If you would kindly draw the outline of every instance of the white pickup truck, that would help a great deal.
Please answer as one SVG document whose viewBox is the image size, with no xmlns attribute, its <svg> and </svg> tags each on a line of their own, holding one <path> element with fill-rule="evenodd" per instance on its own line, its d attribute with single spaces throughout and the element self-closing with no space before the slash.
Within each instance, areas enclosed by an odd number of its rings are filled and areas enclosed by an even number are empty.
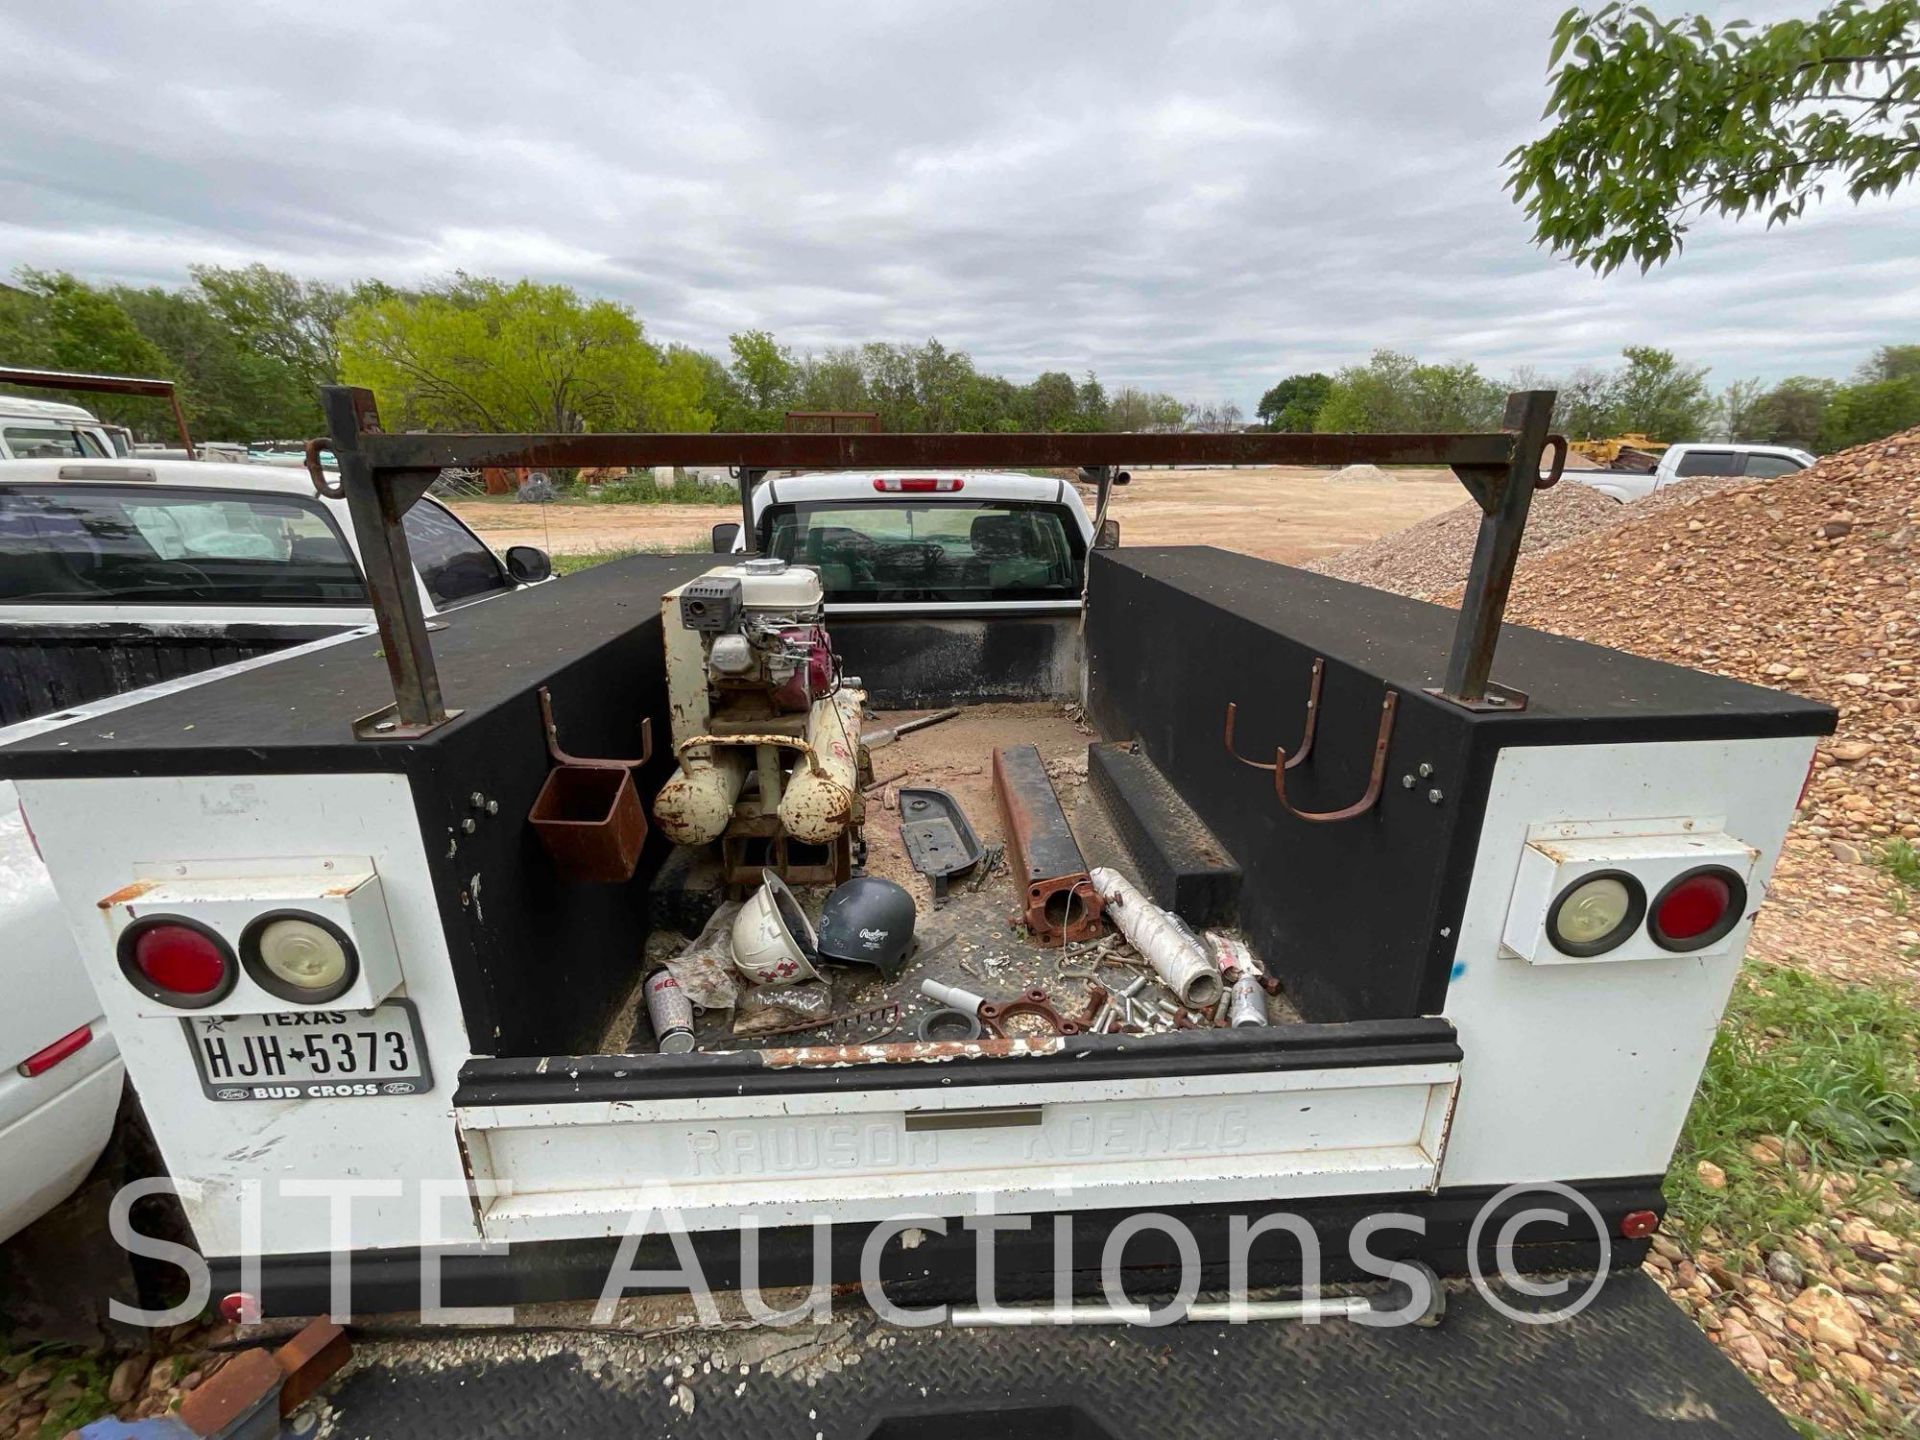
<svg viewBox="0 0 1920 1440">
<path fill-rule="evenodd" d="M 346 502 L 318 494 L 305 471 L 265 465 L 93 456 L 0 461 L 0 725 L 363 626 L 372 619 Z M 498 557 L 448 509 L 425 497 L 405 517 L 424 609 L 430 615 L 547 579 L 551 567 L 543 551 L 517 545 Z"/>
<path fill-rule="evenodd" d="M 1565 476 L 1624 502 L 1640 499 L 1679 480 L 1702 476 L 1740 476 L 1757 479 L 1775 478 L 1803 470 L 1816 463 L 1811 453 L 1792 447 L 1735 443 L 1687 443 L 1671 445 L 1660 457 L 1658 466 L 1649 474 L 1623 470 L 1566 470 Z"/>
<path fill-rule="evenodd" d="M 108 426 L 81 406 L 63 402 L 0 394 L 0 459 L 65 458 L 104 458 L 127 453 L 131 447 L 121 426 Z"/>
<path fill-rule="evenodd" d="M 1785 1437 L 1764 1401 L 1637 1269 L 1666 1208 L 1660 1187 L 1808 767 L 1835 714 L 1815 702 L 1498 623 L 1555 397 L 1516 394 L 1502 432 L 1464 436 L 415 436 L 385 432 L 365 391 L 325 397 L 350 493 L 389 502 L 446 464 L 712 463 L 783 469 L 926 465 L 765 484 L 758 575 L 843 605 L 831 628 L 757 601 L 698 556 L 633 556 L 424 633 L 385 589 L 381 633 L 0 746 L 0 776 L 15 780 L 207 1263 L 205 1296 L 235 1315 L 489 1307 L 497 1325 L 519 1304 L 648 1293 L 725 1327 L 587 1361 L 548 1351 L 357 1367 L 328 1398 L 341 1433 L 972 1436 L 1693 1435 Z M 691 1018 L 648 1007 L 647 954 L 677 955 L 713 914 L 726 845 L 670 844 L 659 800 L 693 745 L 800 749 L 772 714 L 700 708 L 736 664 L 684 665 L 703 628 L 827 663 L 823 704 L 857 683 L 876 708 L 959 710 L 929 749 L 984 830 L 1006 843 L 1007 871 L 916 915 L 917 947 L 897 974 L 838 974 L 836 1005 L 787 1032 L 735 1033 L 719 998 Z M 1084 599 L 1062 615 L 964 607 L 1058 603 L 1081 577 L 1004 534 L 986 466 L 1326 462 L 1449 464 L 1486 513 L 1475 577 L 1459 613 L 1204 546 L 1101 550 L 1078 521 L 1057 533 L 1085 570 Z M 1075 910 L 1095 849 L 1138 878 L 1164 923 L 1227 927 L 1280 995 L 1242 1026 L 1199 999 L 1113 1031 L 1113 996 L 1152 993 L 1109 970 L 1097 1010 L 1098 916 Z M 1307 1287 L 1265 1318 L 1354 1318 L 1355 1326 L 1189 1324 L 1137 1329 L 1126 1283 L 1154 1296 Z M 873 1304 L 790 1336 L 705 1318 L 708 1280 L 743 1300 L 765 1283 Z M 993 994 L 972 1016 L 1036 1023 L 950 1037 L 925 1027 L 934 968 Z M 1375 1329 L 1361 1317 L 1437 1318 L 1433 1274 L 1463 1278 L 1437 1331 Z M 860 509 L 894 479 L 925 498 L 910 526 Z M 376 506 L 360 505 L 369 553 L 404 556 Z M 1322 1280 L 1392 1284 L 1373 1295 L 1322 1296 Z M 756 757 L 757 798 L 794 779 Z M 1087 776 L 1072 816 L 1050 777 Z M 871 798 L 837 820 L 891 827 Z M 966 712 L 1012 694 L 1029 707 Z"/>
<path fill-rule="evenodd" d="M 973 471 L 914 474 L 892 471 L 854 471 L 765 479 L 751 497 L 757 552 L 817 569 L 833 615 L 934 614 L 962 610 L 992 613 L 1072 612 L 1079 609 L 1089 551 L 1118 544 L 1118 522 L 1090 518 L 1075 486 L 1062 479 L 1021 473 Z M 737 523 L 714 527 L 715 553 L 745 553 L 749 547 Z"/>
</svg>

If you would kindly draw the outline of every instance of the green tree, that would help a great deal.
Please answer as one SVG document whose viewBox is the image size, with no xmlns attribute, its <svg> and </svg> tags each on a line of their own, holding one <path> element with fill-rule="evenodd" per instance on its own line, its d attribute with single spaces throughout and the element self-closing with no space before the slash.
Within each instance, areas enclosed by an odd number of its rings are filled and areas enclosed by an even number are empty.
<svg viewBox="0 0 1920 1440">
<path fill-rule="evenodd" d="M 1920 345 L 1881 346 L 1869 360 L 1862 365 L 1856 375 L 1856 380 L 1864 383 L 1920 377 Z"/>
<path fill-rule="evenodd" d="M 1624 428 L 1617 423 L 1619 377 L 1615 372 L 1584 366 L 1575 370 L 1557 389 L 1556 413 L 1554 423 L 1557 429 L 1574 439 L 1608 438 Z"/>
<path fill-rule="evenodd" d="M 1822 418 L 1819 447 L 1830 452 L 1875 440 L 1920 425 L 1920 377 L 1908 376 L 1837 388 Z"/>
<path fill-rule="evenodd" d="M 721 417 L 723 428 L 733 430 L 772 431 L 784 428 L 786 411 L 794 405 L 799 370 L 790 352 L 777 344 L 769 332 L 756 330 L 734 334 L 728 341 L 733 360 L 729 368 L 739 396 L 740 410 Z"/>
<path fill-rule="evenodd" d="M 799 362 L 797 383 L 800 409 L 856 411 L 873 409 L 857 348 L 827 349 L 819 355 L 808 355 Z"/>
<path fill-rule="evenodd" d="M 1719 427 L 1725 438 L 1732 442 L 1751 441 L 1756 437 L 1762 406 L 1767 394 L 1765 383 L 1757 379 L 1730 382 L 1715 403 Z"/>
<path fill-rule="evenodd" d="M 1336 376 L 1314 422 L 1317 431 L 1401 432 L 1410 431 L 1474 431 L 1498 428 L 1506 392 L 1468 363 L 1422 364 L 1409 355 L 1384 349 L 1375 352 L 1365 365 L 1344 367 Z"/>
<path fill-rule="evenodd" d="M 1129 386 L 1116 391 L 1109 403 L 1109 423 L 1114 430 L 1124 432 L 1176 431 L 1182 423 L 1183 407 L 1179 401 L 1163 393 L 1145 391 Z"/>
<path fill-rule="evenodd" d="M 713 416 L 701 408 L 705 377 L 700 364 L 683 351 L 665 354 L 645 340 L 641 325 L 627 308 L 606 300 L 585 301 L 569 287 L 462 276 L 440 290 L 417 296 L 393 295 L 356 304 L 341 321 L 341 373 L 348 382 L 373 388 L 389 426 L 433 429 L 562 432 L 601 430 L 705 430 Z"/>
<path fill-rule="evenodd" d="M 295 439 L 322 432 L 323 425 L 317 392 L 297 371 L 249 346 L 246 336 L 225 322 L 194 289 L 118 288 L 112 293 L 142 334 L 164 355 L 166 368 L 179 384 L 183 407 L 196 437 L 211 440 Z"/>
<path fill-rule="evenodd" d="M 1033 428 L 1040 431 L 1057 431 L 1071 429 L 1077 412 L 1078 390 L 1071 376 L 1061 372 L 1042 372 L 1027 388 L 1028 411 Z"/>
<path fill-rule="evenodd" d="M 22 268 L 0 312 L 0 351 L 9 357 L 6 363 L 86 373 L 178 378 L 162 352 L 142 333 L 117 298 L 64 272 L 44 272 Z M 162 401 L 79 392 L 32 391 L 41 398 L 62 398 L 85 407 L 105 420 L 128 425 L 144 437 L 173 437 L 171 414 Z"/>
<path fill-rule="evenodd" d="M 1375 351 L 1364 365 L 1343 367 L 1336 375 L 1315 421 L 1315 429 L 1325 432 L 1385 432 L 1411 429 L 1413 374 L 1418 364 L 1412 356 L 1384 349 Z"/>
<path fill-rule="evenodd" d="M 1778 383 L 1757 403 L 1752 424 L 1752 438 L 1761 443 L 1790 445 L 1811 450 L 1820 446 L 1825 413 L 1838 387 L 1831 379 L 1801 376 L 1789 378 Z"/>
<path fill-rule="evenodd" d="M 196 289 L 209 308 L 252 352 L 288 371 L 295 383 L 313 396 L 321 386 L 338 382 L 340 371 L 338 333 L 342 319 L 356 301 L 376 301 L 399 293 L 378 282 L 366 282 L 350 289 L 302 279 L 257 263 L 240 269 L 203 266 L 191 268 Z"/>
<path fill-rule="evenodd" d="M 1109 404 L 1105 389 L 1094 373 L 1090 370 L 1077 390 L 1075 428 L 1084 432 L 1098 432 L 1106 430 L 1109 424 Z"/>
<path fill-rule="evenodd" d="M 1508 188 L 1525 207 L 1541 243 L 1605 274 L 1629 259 L 1645 269 L 1676 254 L 1693 219 L 1712 212 L 1737 218 L 1764 213 L 1769 227 L 1796 218 L 1833 184 L 1854 200 L 1889 193 L 1911 179 L 1920 161 L 1920 0 L 1836 0 L 1809 20 L 1789 19 L 1757 27 L 1684 14 L 1663 20 L 1643 5 L 1609 3 L 1594 11 L 1569 9 L 1555 27 L 1548 65 L 1553 83 L 1545 114 L 1556 119 L 1549 133 L 1508 153 Z"/>
<path fill-rule="evenodd" d="M 1290 375 L 1265 392 L 1256 406 L 1256 415 L 1268 429 L 1286 432 L 1304 432 L 1313 430 L 1316 417 L 1333 385 L 1332 378 L 1319 371 Z"/>
<path fill-rule="evenodd" d="M 1649 346 L 1629 346 L 1622 351 L 1627 363 L 1617 380 L 1613 398 L 1613 418 L 1623 431 L 1642 433 L 1653 439 L 1677 442 L 1700 438 L 1710 425 L 1714 405 L 1706 383 L 1707 368 L 1683 365 L 1671 351 Z"/>
</svg>

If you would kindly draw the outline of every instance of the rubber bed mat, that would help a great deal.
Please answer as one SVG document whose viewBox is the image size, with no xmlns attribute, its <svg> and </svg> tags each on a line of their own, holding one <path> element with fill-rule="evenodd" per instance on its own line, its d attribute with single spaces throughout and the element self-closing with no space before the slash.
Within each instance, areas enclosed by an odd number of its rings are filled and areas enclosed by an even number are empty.
<svg viewBox="0 0 1920 1440">
<path fill-rule="evenodd" d="M 1345 1322 L 963 1330 L 889 1328 L 858 1308 L 826 1327 L 688 1332 L 653 1338 L 571 1333 L 364 1347 L 328 1397 L 325 1435 L 380 1440 L 558 1437 L 581 1440 L 716 1436 L 729 1440 L 1246 1440 L 1364 1436 L 1457 1440 L 1709 1437 L 1792 1440 L 1794 1432 L 1751 1384 L 1641 1272 L 1613 1278 L 1581 1316 L 1566 1322 L 1527 1326 L 1502 1317 L 1475 1294 L 1452 1292 L 1448 1317 L 1437 1329 L 1365 1329 Z"/>
</svg>

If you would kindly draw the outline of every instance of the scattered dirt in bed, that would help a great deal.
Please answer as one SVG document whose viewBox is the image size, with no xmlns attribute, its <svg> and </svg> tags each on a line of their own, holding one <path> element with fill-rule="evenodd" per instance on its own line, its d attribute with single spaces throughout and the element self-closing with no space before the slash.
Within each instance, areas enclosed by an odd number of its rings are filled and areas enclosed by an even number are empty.
<svg viewBox="0 0 1920 1440">
<path fill-rule="evenodd" d="M 924 915 L 932 903 L 931 883 L 910 865 L 901 837 L 896 793 L 901 785 L 941 788 L 954 797 L 984 847 L 1004 844 L 1001 819 L 992 788 L 991 758 L 994 748 L 1030 743 L 1039 749 L 1064 805 L 1086 777 L 1086 747 L 1094 737 L 1091 729 L 1058 704 L 988 704 L 967 708 L 957 717 L 911 733 L 871 754 L 876 784 L 868 793 L 868 871 L 906 886 Z M 868 734 L 932 712 L 883 712 L 869 724 Z M 956 888 L 964 889 L 975 876 L 957 877 Z"/>
</svg>

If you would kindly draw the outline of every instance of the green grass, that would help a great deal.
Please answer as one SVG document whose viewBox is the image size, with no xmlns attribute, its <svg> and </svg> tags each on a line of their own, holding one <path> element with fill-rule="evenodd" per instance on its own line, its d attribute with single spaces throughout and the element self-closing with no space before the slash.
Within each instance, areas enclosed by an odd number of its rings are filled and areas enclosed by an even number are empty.
<svg viewBox="0 0 1920 1440">
<path fill-rule="evenodd" d="M 1788 967 L 1754 962 L 1745 967 L 1715 1041 L 1666 1184 L 1676 1224 L 1691 1236 L 1711 1225 L 1735 1250 L 1747 1244 L 1769 1249 L 1824 1212 L 1817 1174 L 1854 1176 L 1858 1204 L 1892 1193 L 1897 1182 L 1881 1168 L 1884 1161 L 1920 1164 L 1920 1009 L 1913 994 L 1894 986 L 1834 983 Z M 1758 1161 L 1748 1149 L 1761 1136 L 1779 1137 L 1792 1151 L 1804 1147 L 1806 1164 L 1783 1168 Z M 1727 1173 L 1725 1189 L 1710 1189 L 1696 1173 L 1700 1160 L 1712 1161 Z M 1882 1219 L 1884 1228 L 1901 1228 L 1894 1220 Z"/>
<path fill-rule="evenodd" d="M 561 503 L 578 504 L 692 504 L 706 505 L 738 503 L 738 490 L 731 484 L 714 484 L 683 478 L 668 486 L 659 485 L 650 479 L 611 481 L 595 486 L 572 485 L 562 491 Z"/>
<path fill-rule="evenodd" d="M 592 486 L 573 484 L 557 486 L 555 505 L 634 504 L 650 505 L 661 504 L 738 505 L 738 491 L 733 483 L 707 483 L 685 478 L 669 486 L 661 486 L 648 479 L 629 479 Z M 512 505 L 519 502 L 513 493 L 450 496 L 458 504 Z"/>
<path fill-rule="evenodd" d="M 1895 884 L 1890 898 L 1893 911 L 1899 915 L 1907 914 L 1912 904 L 1911 895 L 1920 895 L 1920 852 L 1910 840 L 1896 838 L 1878 849 L 1873 858 L 1875 863 Z"/>
<path fill-rule="evenodd" d="M 710 544 L 702 539 L 676 542 L 666 542 L 600 551 L 553 554 L 550 558 L 556 575 L 569 575 L 602 563 L 639 554 L 691 554 L 708 553 Z"/>
<path fill-rule="evenodd" d="M 98 1352 L 84 1352 L 69 1346 L 40 1344 L 0 1357 L 0 1372 L 11 1379 L 35 1362 L 51 1367 L 52 1378 L 40 1394 L 50 1395 L 64 1388 L 70 1392 L 58 1405 L 52 1405 L 41 1417 L 37 1440 L 54 1440 L 112 1412 L 106 1392 L 113 1367 L 111 1359 Z"/>
</svg>

